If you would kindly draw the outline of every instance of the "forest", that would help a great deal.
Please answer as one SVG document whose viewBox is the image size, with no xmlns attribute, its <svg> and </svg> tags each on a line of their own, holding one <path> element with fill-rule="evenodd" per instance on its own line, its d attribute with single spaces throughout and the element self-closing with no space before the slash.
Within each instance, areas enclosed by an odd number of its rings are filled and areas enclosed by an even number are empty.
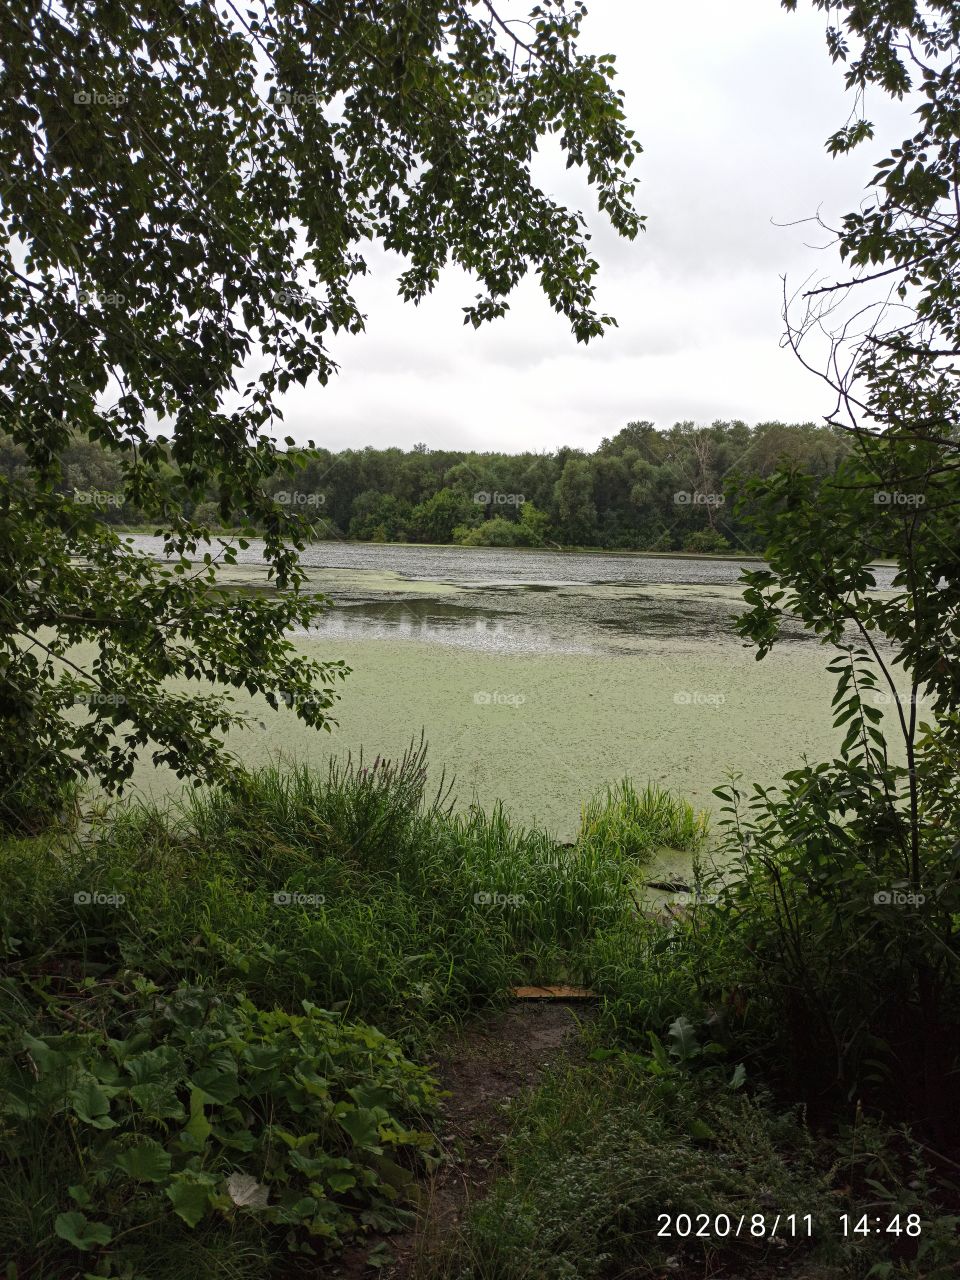
<svg viewBox="0 0 960 1280">
<path fill-rule="evenodd" d="M 685 421 L 661 431 L 650 421 L 632 421 L 591 452 L 564 447 L 549 453 L 466 452 L 415 445 L 413 450 L 361 448 L 332 452 L 324 448 L 296 450 L 297 471 L 291 475 L 284 464 L 265 480 L 263 491 L 292 512 L 308 518 L 311 538 L 488 546 L 594 547 L 615 550 L 714 552 L 761 551 L 744 512 L 735 514 L 727 496 L 745 479 L 770 476 L 778 467 L 792 468 L 817 480 L 833 475 L 850 448 L 848 439 L 839 427 L 811 424 L 715 422 L 707 428 Z M 121 455 L 78 437 L 63 450 L 59 490 L 88 504 L 108 525 L 148 527 L 151 517 L 123 494 Z M 212 488 L 204 500 L 184 504 L 183 515 L 215 529 L 234 528 L 250 516 L 218 501 Z M 12 484 L 30 484 L 25 451 L 7 437 L 0 442 L 0 470 Z"/>
</svg>

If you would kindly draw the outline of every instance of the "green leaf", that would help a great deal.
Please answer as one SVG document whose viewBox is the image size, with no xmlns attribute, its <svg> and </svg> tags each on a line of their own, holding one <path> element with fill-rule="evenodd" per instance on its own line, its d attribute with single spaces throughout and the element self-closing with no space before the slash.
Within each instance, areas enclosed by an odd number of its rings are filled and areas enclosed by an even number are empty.
<svg viewBox="0 0 960 1280">
<path fill-rule="evenodd" d="M 179 1217 L 191 1227 L 195 1227 L 205 1215 L 209 1207 L 214 1183 L 214 1179 L 208 1175 L 201 1175 L 188 1171 L 174 1175 L 170 1184 L 166 1189 L 166 1193 Z"/>
<path fill-rule="evenodd" d="M 671 1064 L 665 1048 L 662 1042 L 654 1032 L 650 1031 L 648 1037 L 650 1041 L 652 1053 L 654 1061 L 661 1070 L 667 1070 L 671 1069 Z"/>
<path fill-rule="evenodd" d="M 171 1168 L 171 1157 L 157 1141 L 147 1138 L 134 1147 L 129 1148 L 115 1157 L 114 1164 L 135 1180 L 157 1182 L 165 1180 Z"/>
<path fill-rule="evenodd" d="M 88 1078 L 69 1091 L 68 1098 L 77 1116 L 83 1121 L 101 1129 L 107 1129 L 115 1126 L 115 1121 L 109 1118 L 110 1102 L 105 1092 L 95 1080 Z"/>
<path fill-rule="evenodd" d="M 83 1251 L 89 1250 L 95 1246 L 108 1244 L 112 1237 L 112 1230 L 107 1224 L 88 1221 L 83 1212 L 74 1211 L 66 1213 L 62 1213 L 57 1216 L 54 1223 L 55 1235 Z"/>
<path fill-rule="evenodd" d="M 327 1176 L 327 1182 L 332 1191 L 338 1193 L 342 1193 L 356 1186 L 358 1181 L 354 1175 L 346 1173 L 332 1173 Z"/>
<path fill-rule="evenodd" d="M 227 1071 L 214 1067 L 207 1067 L 196 1071 L 190 1079 L 190 1084 L 193 1089 L 200 1092 L 205 1102 L 213 1104 L 227 1104 L 235 1098 L 239 1091 L 236 1070 Z"/>
<path fill-rule="evenodd" d="M 381 1241 L 371 1249 L 366 1258 L 366 1265 L 378 1269 L 391 1264 L 394 1260 L 394 1256 L 386 1242 Z"/>
<path fill-rule="evenodd" d="M 716 1139 L 717 1135 L 711 1127 L 702 1120 L 696 1117 L 691 1117 L 686 1120 L 686 1128 L 688 1133 L 694 1138 L 698 1140 L 711 1140 Z"/>
<path fill-rule="evenodd" d="M 182 1132 L 188 1135 L 197 1148 L 201 1148 L 212 1131 L 212 1127 L 204 1112 L 204 1092 L 195 1088 L 191 1090 L 190 1107 L 190 1119 Z"/>
<path fill-rule="evenodd" d="M 357 1146 L 370 1148 L 378 1145 L 378 1124 L 377 1119 L 372 1112 L 364 1108 L 352 1108 L 336 1116 L 337 1122 L 340 1126 L 352 1139 Z"/>
<path fill-rule="evenodd" d="M 685 1016 L 681 1015 L 668 1027 L 668 1038 L 671 1042 L 669 1053 L 683 1063 L 700 1055 L 695 1029 Z"/>
</svg>

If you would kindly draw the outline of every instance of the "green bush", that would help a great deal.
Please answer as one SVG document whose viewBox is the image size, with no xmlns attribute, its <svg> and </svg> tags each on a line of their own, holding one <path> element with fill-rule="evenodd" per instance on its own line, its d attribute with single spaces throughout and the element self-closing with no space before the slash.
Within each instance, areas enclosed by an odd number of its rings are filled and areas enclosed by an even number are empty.
<svg viewBox="0 0 960 1280">
<path fill-rule="evenodd" d="M 462 546 L 502 546 L 506 547 L 534 545 L 537 534 L 519 522 L 511 521 L 503 517 L 497 516 L 486 520 L 474 527 L 461 525 L 453 530 L 454 540 Z"/>
<path fill-rule="evenodd" d="M 41 1259 L 65 1276 L 80 1252 L 120 1262 L 126 1240 L 160 1220 L 167 1232 L 192 1230 L 207 1217 L 252 1218 L 265 1231 L 272 1230 L 298 1252 L 321 1252 L 367 1232 L 392 1230 L 411 1220 L 402 1204 L 418 1167 L 429 1160 L 434 1140 L 421 1126 L 437 1097 L 430 1074 L 406 1060 L 397 1045 L 373 1027 L 348 1021 L 305 1002 L 302 1014 L 260 1010 L 242 996 L 221 998 L 208 989 L 181 987 L 167 994 L 141 978 L 125 991 L 66 988 L 34 1026 L 7 1041 L 0 1059 L 0 1182 L 7 1207 L 30 1180 L 29 1163 L 42 1146 L 63 1144 L 58 1177 L 44 1187 L 44 1212 L 34 1222 L 32 1239 L 23 1234 L 23 1224 L 0 1212 L 0 1253 L 21 1263 L 27 1275 Z"/>
<path fill-rule="evenodd" d="M 688 552 L 718 553 L 730 550 L 730 542 L 718 531 L 711 528 L 704 528 L 688 533 L 683 540 L 682 549 Z"/>
</svg>

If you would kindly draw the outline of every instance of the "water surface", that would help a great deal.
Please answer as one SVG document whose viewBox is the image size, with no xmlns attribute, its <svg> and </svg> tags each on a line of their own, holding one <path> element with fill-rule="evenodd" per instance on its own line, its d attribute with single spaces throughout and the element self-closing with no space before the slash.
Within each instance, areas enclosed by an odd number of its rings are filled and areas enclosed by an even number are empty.
<svg viewBox="0 0 960 1280">
<path fill-rule="evenodd" d="M 836 682 L 824 669 L 832 653 L 796 626 L 787 627 L 788 640 L 761 663 L 733 627 L 732 616 L 743 609 L 738 574 L 760 562 L 626 555 L 324 543 L 309 547 L 304 557 L 311 587 L 333 602 L 311 630 L 292 637 L 297 649 L 320 660 L 344 659 L 353 670 L 342 690 L 331 735 L 309 730 L 285 706 L 274 712 L 262 699 L 239 695 L 250 715 L 249 729 L 231 734 L 229 746 L 251 765 L 280 757 L 321 765 L 332 754 L 397 755 L 424 730 L 437 774 L 441 765 L 456 776 L 460 804 L 502 802 L 518 821 L 544 823 L 562 840 L 573 837 L 583 804 L 597 789 L 626 775 L 679 790 L 700 806 L 717 810 L 712 791 L 731 772 L 770 786 L 805 756 L 814 761 L 832 757 L 844 732 L 833 729 L 830 701 Z M 222 573 L 222 582 L 247 590 L 269 589 L 260 548 L 255 543 Z M 176 778 L 146 762 L 137 769 L 136 784 L 154 795 L 179 788 Z M 891 569 L 876 570 L 878 588 L 890 588 Z M 133 539 L 145 551 L 159 551 L 159 539 Z M 668 861 L 663 870 L 689 871 Z"/>
</svg>

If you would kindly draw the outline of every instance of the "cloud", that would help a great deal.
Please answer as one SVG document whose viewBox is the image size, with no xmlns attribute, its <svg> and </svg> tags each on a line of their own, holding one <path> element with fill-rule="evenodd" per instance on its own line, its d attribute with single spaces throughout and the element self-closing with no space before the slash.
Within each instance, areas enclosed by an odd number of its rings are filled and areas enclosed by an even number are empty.
<svg viewBox="0 0 960 1280">
<path fill-rule="evenodd" d="M 370 275 L 357 281 L 357 297 L 368 318 L 366 334 L 334 339 L 332 349 L 342 371 L 327 387 L 294 388 L 285 399 L 285 432 L 335 448 L 389 444 L 518 450 L 552 448 L 562 443 L 590 448 L 634 417 L 667 424 L 683 419 L 818 420 L 830 407 L 828 390 L 780 347 L 782 273 L 795 285 L 813 272 L 836 275 L 841 269 L 837 254 L 808 247 L 825 239 L 815 227 L 774 225 L 813 214 L 820 205 L 829 221 L 858 204 L 876 155 L 910 131 L 908 108 L 878 99 L 868 104 L 883 144 L 839 161 L 826 156 L 824 139 L 845 122 L 851 103 L 824 46 L 823 17 L 810 6 L 790 15 L 768 0 L 738 0 L 736 6 L 689 0 L 680 8 L 592 0 L 584 30 L 586 47 L 615 53 L 629 121 L 646 149 L 636 164 L 639 209 L 648 215 L 647 230 L 632 242 L 620 240 L 599 216 L 583 176 L 566 168 L 556 145 L 544 145 L 536 160 L 535 175 L 551 195 L 585 211 L 593 235 L 592 249 L 600 264 L 597 306 L 616 315 L 620 327 L 587 347 L 577 344 L 530 277 L 515 294 L 507 317 L 478 331 L 463 326 L 461 308 L 473 301 L 478 285 L 459 269 L 445 272 L 434 294 L 416 309 L 397 298 L 398 257 L 374 250 Z"/>
</svg>

